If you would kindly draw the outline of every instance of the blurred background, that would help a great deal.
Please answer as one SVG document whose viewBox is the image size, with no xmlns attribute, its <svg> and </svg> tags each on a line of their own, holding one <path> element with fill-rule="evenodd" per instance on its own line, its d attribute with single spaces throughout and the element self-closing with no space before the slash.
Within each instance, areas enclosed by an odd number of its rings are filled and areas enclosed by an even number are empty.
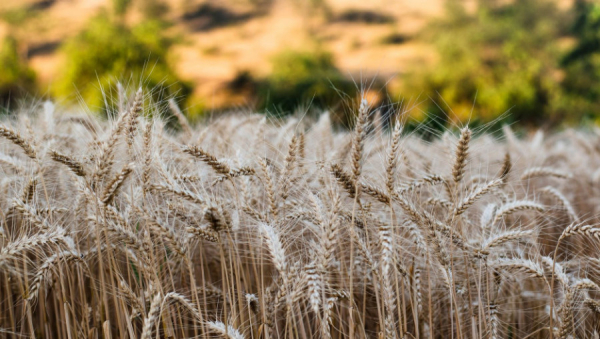
<svg viewBox="0 0 600 339">
<path fill-rule="evenodd" d="M 0 5 L 0 106 L 5 113 L 33 100 L 51 98 L 64 105 L 79 105 L 99 114 L 105 114 L 114 108 L 118 81 L 132 89 L 142 84 L 154 89 L 150 98 L 158 103 L 173 97 L 191 121 L 232 110 L 257 111 L 277 116 L 296 113 L 311 114 L 328 109 L 337 123 L 344 125 L 351 119 L 357 98 L 363 94 L 386 115 L 401 106 L 408 110 L 412 121 L 439 127 L 470 121 L 471 125 L 518 122 L 522 126 L 554 128 L 569 125 L 600 125 L 600 3 L 582 0 L 250 0 L 1 0 Z"/>
</svg>

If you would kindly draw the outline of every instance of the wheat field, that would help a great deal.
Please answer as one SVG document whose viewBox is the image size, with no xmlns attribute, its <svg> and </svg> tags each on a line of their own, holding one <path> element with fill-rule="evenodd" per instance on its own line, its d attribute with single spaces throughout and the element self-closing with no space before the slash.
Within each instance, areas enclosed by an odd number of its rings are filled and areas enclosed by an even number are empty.
<svg viewBox="0 0 600 339">
<path fill-rule="evenodd" d="M 145 103 L 141 89 L 127 97 L 122 91 L 115 119 L 103 120 L 81 113 L 62 111 L 48 102 L 0 124 L 0 214 L 0 338 L 250 338 L 598 338 L 600 307 L 600 261 L 598 257 L 600 186 L 600 133 L 571 130 L 519 139 L 505 126 L 501 138 L 464 126 L 457 133 L 447 132 L 430 142 L 404 131 L 401 117 L 386 128 L 365 99 L 357 106 L 354 130 L 335 132 L 326 113 L 313 122 L 294 118 L 272 121 L 259 114 L 228 115 L 192 128 L 173 101 L 170 105 L 182 128 L 172 131 L 161 118 L 146 118 L 152 107 Z"/>
</svg>

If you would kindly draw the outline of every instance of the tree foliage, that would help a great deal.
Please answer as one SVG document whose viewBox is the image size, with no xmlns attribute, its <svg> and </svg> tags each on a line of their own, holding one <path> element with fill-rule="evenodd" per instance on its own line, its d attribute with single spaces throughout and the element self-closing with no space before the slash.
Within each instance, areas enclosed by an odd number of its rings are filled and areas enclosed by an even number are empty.
<svg viewBox="0 0 600 339">
<path fill-rule="evenodd" d="M 0 72 L 0 106 L 8 105 L 21 95 L 34 91 L 35 87 L 35 73 L 28 66 L 25 60 L 19 56 L 17 41 L 10 36 L 3 39 L 0 43 L 0 64 L 2 68 Z"/>
<path fill-rule="evenodd" d="M 345 95 L 352 96 L 356 93 L 356 85 L 336 67 L 332 55 L 319 49 L 315 51 L 285 51 L 275 56 L 272 63 L 273 71 L 259 86 L 259 96 L 264 99 L 262 107 L 279 112 L 290 112 L 302 105 L 309 105 L 313 108 L 331 108 L 343 100 Z"/>
<path fill-rule="evenodd" d="M 439 61 L 436 65 L 411 74 L 405 81 L 405 95 L 417 96 L 424 94 L 432 97 L 426 109 L 430 116 L 446 118 L 445 114 L 463 121 L 470 119 L 488 122 L 507 112 L 509 119 L 522 121 L 532 124 L 548 123 L 557 118 L 553 105 L 561 93 L 559 58 L 561 54 L 560 42 L 567 32 L 568 13 L 557 9 L 553 1 L 517 0 L 509 2 L 498 2 L 481 0 L 473 12 L 469 12 L 460 2 L 447 1 L 447 15 L 430 26 L 424 35 L 437 50 Z M 450 107 L 454 113 L 448 113 Z M 433 101 L 438 102 L 440 109 Z M 471 117 L 473 106 L 475 111 Z"/>
<path fill-rule="evenodd" d="M 600 4 L 581 0 L 577 0 L 575 4 L 575 19 L 571 31 L 577 42 L 576 46 L 562 58 L 562 65 L 565 70 L 565 76 L 563 81 L 564 97 L 559 108 L 567 116 L 581 117 L 585 120 L 600 122 Z"/>
<path fill-rule="evenodd" d="M 65 97 L 77 90 L 85 101 L 93 108 L 105 107 L 104 94 L 114 88 L 116 81 L 124 79 L 136 85 L 141 83 L 147 88 L 153 88 L 156 100 L 169 96 L 187 96 L 190 92 L 190 86 L 180 81 L 168 63 L 169 56 L 168 51 L 173 41 L 164 37 L 165 24 L 156 20 L 147 20 L 130 28 L 121 23 L 110 20 L 107 15 L 100 15 L 90 21 L 86 28 L 63 46 L 63 50 L 66 59 L 61 79 L 55 84 L 54 95 Z"/>
</svg>

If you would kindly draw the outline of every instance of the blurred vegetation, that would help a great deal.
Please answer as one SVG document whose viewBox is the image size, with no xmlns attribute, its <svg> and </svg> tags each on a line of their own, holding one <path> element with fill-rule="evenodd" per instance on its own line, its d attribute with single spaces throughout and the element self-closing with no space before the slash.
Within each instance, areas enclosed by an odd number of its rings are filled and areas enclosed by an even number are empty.
<svg viewBox="0 0 600 339">
<path fill-rule="evenodd" d="M 258 97 L 262 100 L 259 106 L 275 114 L 289 113 L 300 107 L 305 106 L 318 110 L 335 107 L 348 96 L 353 97 L 356 93 L 357 89 L 354 83 L 339 70 L 335 65 L 332 55 L 320 49 L 312 51 L 295 51 L 287 50 L 275 56 L 272 63 L 273 71 L 267 78 L 258 82 Z"/>
<path fill-rule="evenodd" d="M 148 88 L 153 88 L 153 94 L 155 101 L 176 95 L 184 98 L 188 96 L 192 88 L 178 79 L 168 62 L 168 51 L 173 41 L 165 37 L 163 33 L 166 25 L 163 21 L 148 19 L 130 28 L 118 21 L 113 20 L 106 14 L 101 14 L 90 21 L 87 27 L 64 45 L 62 49 L 66 57 L 63 71 L 60 78 L 54 86 L 54 95 L 65 98 L 77 90 L 86 103 L 93 108 L 107 108 L 103 94 L 113 90 L 118 80 L 128 79 L 134 87 L 142 84 Z"/>
<path fill-rule="evenodd" d="M 558 8 L 556 0 L 476 0 L 476 6 L 466 7 L 464 0 L 445 0 L 445 15 L 433 21 L 420 33 L 406 36 L 395 27 L 396 18 L 385 13 L 351 9 L 335 14 L 329 10 L 327 1 L 313 0 L 306 7 L 324 10 L 329 21 L 390 26 L 389 32 L 374 42 L 390 46 L 401 45 L 410 39 L 429 43 L 436 51 L 437 59 L 435 64 L 421 63 L 414 72 L 400 76 L 401 87 L 391 98 L 423 102 L 413 113 L 414 118 L 436 129 L 455 123 L 470 120 L 472 124 L 519 122 L 525 125 L 555 127 L 563 124 L 592 123 L 600 124 L 600 3 L 592 0 L 576 0 L 568 9 Z M 206 2 L 174 19 L 165 0 L 111 0 L 110 12 L 104 12 L 91 19 L 83 30 L 61 44 L 61 51 L 65 57 L 64 67 L 52 85 L 51 95 L 62 98 L 78 93 L 93 110 L 113 109 L 117 80 L 136 88 L 140 84 L 154 89 L 151 98 L 156 101 L 175 96 L 190 116 L 203 112 L 203 98 L 190 98 L 191 86 L 179 79 L 171 66 L 175 63 L 169 50 L 179 41 L 165 33 L 171 25 L 168 20 L 179 20 L 189 28 L 199 31 L 241 23 L 266 10 L 244 13 L 231 12 L 227 7 Z M 261 79 L 253 78 L 251 70 L 239 73 L 228 85 L 228 90 L 248 97 L 256 109 L 279 115 L 306 108 L 315 111 L 330 109 L 340 123 L 351 120 L 351 112 L 345 117 L 336 117 L 349 107 L 358 94 L 357 85 L 338 68 L 316 26 L 309 29 L 319 47 L 297 51 L 286 50 L 273 57 L 271 74 Z M 1 42 L 0 105 L 36 89 L 36 76 L 26 63 L 27 46 L 18 43 L 27 30 L 29 19 L 42 16 L 44 6 L 51 6 L 52 1 L 42 1 L 33 5 L 25 5 L 0 13 L 0 19 L 6 23 L 10 37 Z M 269 8 L 274 0 L 247 0 L 258 8 Z M 204 50 L 205 54 L 220 55 L 223 48 L 218 44 Z M 144 18 L 136 24 L 130 24 L 132 7 Z M 356 39 L 356 49 L 363 47 Z"/>
<path fill-rule="evenodd" d="M 131 0 L 112 0 L 113 10 L 114 14 L 118 16 L 124 16 L 131 4 Z"/>
<path fill-rule="evenodd" d="M 478 2 L 477 9 L 470 14 L 459 1 L 449 0 L 446 5 L 447 16 L 431 24 L 424 34 L 424 38 L 431 42 L 437 49 L 439 60 L 434 66 L 412 74 L 406 79 L 403 95 L 415 97 L 421 95 L 431 96 L 431 100 L 425 100 L 424 110 L 429 114 L 422 119 L 445 121 L 448 117 L 466 121 L 474 111 L 472 122 L 488 122 L 509 111 L 508 119 L 521 121 L 531 124 L 553 124 L 561 120 L 556 117 L 555 102 L 561 93 L 559 58 L 561 54 L 560 41 L 567 35 L 569 13 L 557 9 L 554 2 L 539 0 L 516 0 L 509 3 L 483 0 Z"/>
<path fill-rule="evenodd" d="M 570 31 L 577 40 L 576 46 L 562 58 L 561 63 L 565 71 L 565 75 L 562 85 L 564 90 L 563 99 L 559 108 L 565 116 L 576 118 L 580 117 L 585 121 L 594 121 L 600 125 L 600 3 L 577 0 L 575 4 L 575 19 Z"/>
<path fill-rule="evenodd" d="M 28 66 L 25 60 L 20 56 L 16 39 L 9 36 L 0 41 L 0 64 L 2 69 L 0 72 L 0 107 L 8 106 L 14 103 L 19 97 L 35 91 L 35 74 Z"/>
</svg>

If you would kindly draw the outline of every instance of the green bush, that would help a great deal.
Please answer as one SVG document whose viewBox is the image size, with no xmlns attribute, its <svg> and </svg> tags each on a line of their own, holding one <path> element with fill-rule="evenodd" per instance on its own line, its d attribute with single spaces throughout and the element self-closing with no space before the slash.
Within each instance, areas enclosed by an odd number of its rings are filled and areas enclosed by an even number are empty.
<svg viewBox="0 0 600 339">
<path fill-rule="evenodd" d="M 17 98 L 25 94 L 35 91 L 35 73 L 30 69 L 25 61 L 20 58 L 16 40 L 10 37 L 5 37 L 0 43 L 0 63 L 1 67 L 0 76 L 0 106 L 5 106 L 10 104 Z"/>
<path fill-rule="evenodd" d="M 94 109 L 107 109 L 114 104 L 109 101 L 105 101 L 105 93 L 107 98 L 114 91 L 116 82 L 120 80 L 133 86 L 144 85 L 145 88 L 153 88 L 153 98 L 157 102 L 166 97 L 174 96 L 185 97 L 190 93 L 190 86 L 179 80 L 167 62 L 169 48 L 173 42 L 165 38 L 163 32 L 166 24 L 155 20 L 147 20 L 140 24 L 130 28 L 118 22 L 111 21 L 107 16 L 103 14 L 91 20 L 85 29 L 64 45 L 63 50 L 66 58 L 62 76 L 54 86 L 54 95 L 61 97 L 67 97 L 77 90 L 84 100 Z"/>
<path fill-rule="evenodd" d="M 343 101 L 345 96 L 353 97 L 356 92 L 356 87 L 352 81 L 343 75 L 335 65 L 331 54 L 318 50 L 314 52 L 302 51 L 287 51 L 277 54 L 273 60 L 273 72 L 259 84 L 259 96 L 263 101 L 261 107 L 280 114 L 289 113 L 301 106 L 309 105 L 313 109 L 335 108 Z"/>
</svg>

